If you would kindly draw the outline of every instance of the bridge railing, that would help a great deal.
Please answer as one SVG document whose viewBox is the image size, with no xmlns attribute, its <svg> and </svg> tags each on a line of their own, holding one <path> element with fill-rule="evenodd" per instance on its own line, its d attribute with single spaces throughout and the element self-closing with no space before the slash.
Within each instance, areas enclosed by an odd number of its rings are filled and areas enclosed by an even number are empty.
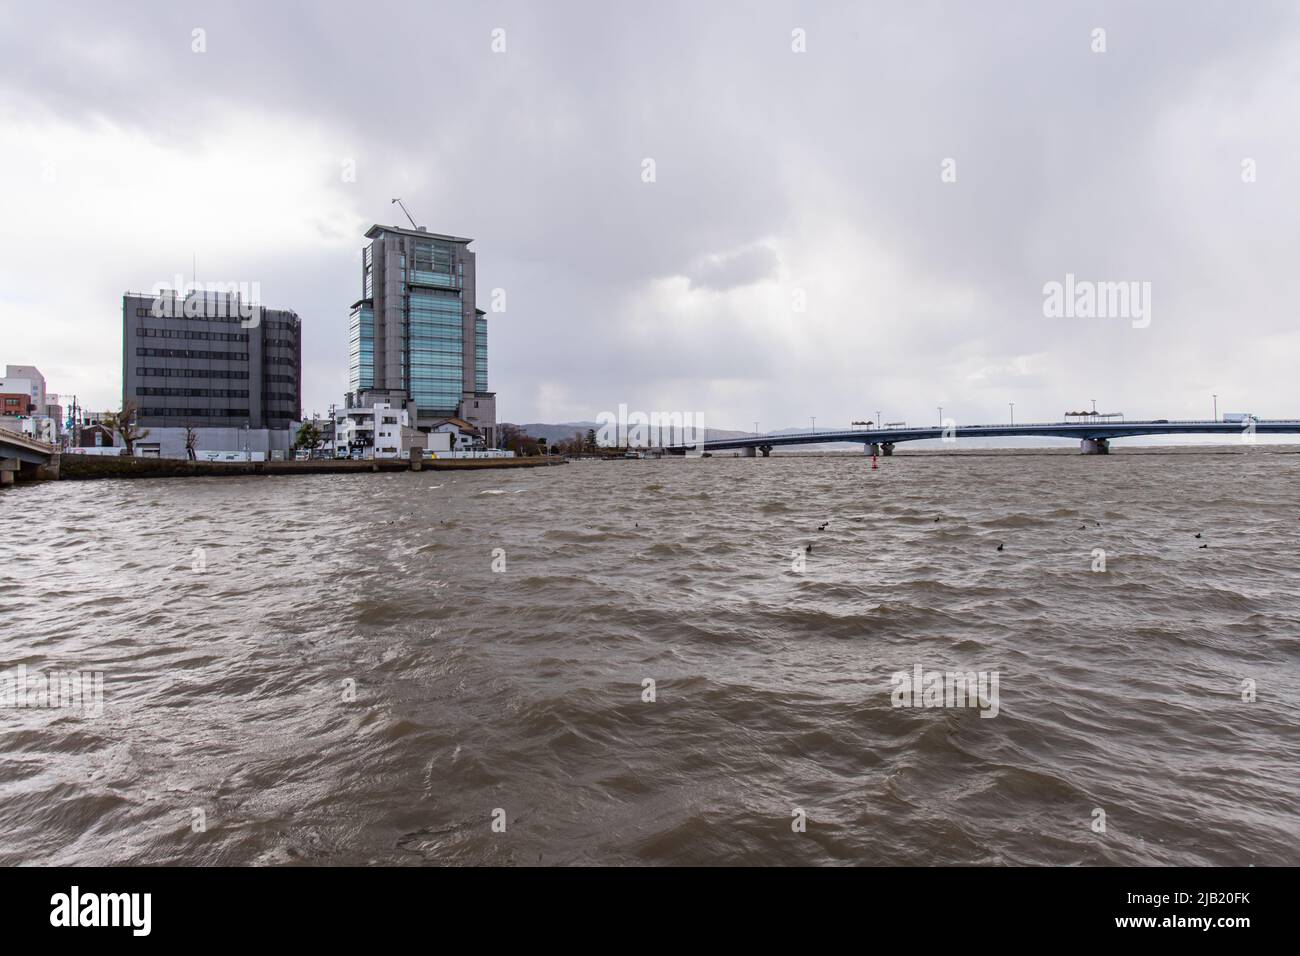
<svg viewBox="0 0 1300 956">
<path fill-rule="evenodd" d="M 1132 427 L 1156 424 L 1201 425 L 1244 425 L 1245 422 L 1205 419 L 1129 419 L 1117 421 L 1070 421 L 1066 420 L 1048 421 L 963 424 L 957 421 L 953 427 L 965 429 L 974 428 L 999 428 L 1084 427 Z M 796 437 L 801 435 L 836 434 L 867 432 L 912 431 L 932 429 L 942 430 L 943 425 L 930 423 L 887 426 L 853 426 L 842 428 L 828 428 L 789 432 L 778 434 L 746 435 L 724 440 L 739 440 L 753 438 L 767 438 Z M 1254 417 L 1253 421 L 1258 424 L 1269 423 L 1298 423 L 1300 419 L 1273 419 Z"/>
<path fill-rule="evenodd" d="M 1067 428 L 1074 430 L 1103 430 L 1107 428 L 1127 429 L 1166 425 L 1217 425 L 1226 430 L 1244 428 L 1247 422 L 1229 421 L 1210 419 L 1134 419 L 1125 421 L 1057 421 L 1006 423 L 958 424 L 953 426 L 960 430 L 1052 429 Z M 857 442 L 863 439 L 836 437 L 866 433 L 874 435 L 900 434 L 927 431 L 941 432 L 945 426 L 937 424 L 855 427 L 793 431 L 777 434 L 744 434 L 727 437 L 705 438 L 705 443 L 736 443 L 787 440 L 817 436 L 822 436 L 831 441 Z M 1270 425 L 1283 424 L 1300 426 L 1300 419 L 1272 419 L 1255 417 L 1250 420 L 1257 425 Z M 667 445 L 664 447 L 680 447 L 680 443 Z"/>
</svg>

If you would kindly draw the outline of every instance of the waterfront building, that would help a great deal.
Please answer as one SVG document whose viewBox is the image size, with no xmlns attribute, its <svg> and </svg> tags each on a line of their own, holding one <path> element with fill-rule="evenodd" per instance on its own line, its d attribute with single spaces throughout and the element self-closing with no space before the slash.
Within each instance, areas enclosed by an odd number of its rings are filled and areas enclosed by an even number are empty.
<svg viewBox="0 0 1300 956">
<path fill-rule="evenodd" d="M 0 378 L 0 427 L 27 435 L 37 440 L 52 444 L 58 443 L 61 433 L 61 410 L 58 406 L 58 395 L 47 394 L 45 378 L 36 367 L 24 365 L 6 365 L 4 378 Z"/>
<path fill-rule="evenodd" d="M 337 458 L 386 459 L 407 458 L 411 447 L 425 448 L 425 435 L 412 427 L 408 411 L 385 402 L 380 402 L 373 405 L 336 410 L 331 437 L 332 455 Z"/>
<path fill-rule="evenodd" d="M 0 382 L 0 393 L 10 393 L 23 390 L 29 395 L 32 407 L 31 414 L 45 415 L 47 403 L 46 384 L 45 378 L 35 366 L 19 365 L 5 365 L 5 376 Z"/>
<path fill-rule="evenodd" d="M 137 426 L 150 432 L 138 445 L 140 455 L 186 458 L 186 439 L 193 433 L 197 449 L 268 453 L 290 449 L 301 414 L 301 321 L 294 311 L 269 309 L 227 293 L 198 290 L 183 294 L 164 289 L 161 293 L 128 293 L 123 296 L 123 400 L 135 404 Z"/>
<path fill-rule="evenodd" d="M 374 225 L 367 232 L 361 260 L 361 297 L 352 305 L 349 323 L 349 407 L 357 408 L 380 402 L 408 410 L 413 427 L 427 434 L 437 422 L 453 417 L 464 419 L 480 430 L 490 445 L 495 440 L 496 422 L 495 394 L 488 389 L 487 314 L 476 307 L 475 253 L 468 248 L 473 240 L 416 229 Z"/>
<path fill-rule="evenodd" d="M 484 439 L 481 431 L 470 423 L 460 418 L 450 418 L 433 424 L 430 434 L 428 447 L 432 450 L 462 452 L 481 450 L 484 446 Z"/>
<path fill-rule="evenodd" d="M 76 447 L 88 448 L 113 447 L 115 438 L 112 432 L 100 424 L 91 424 L 80 429 L 79 440 Z"/>
</svg>

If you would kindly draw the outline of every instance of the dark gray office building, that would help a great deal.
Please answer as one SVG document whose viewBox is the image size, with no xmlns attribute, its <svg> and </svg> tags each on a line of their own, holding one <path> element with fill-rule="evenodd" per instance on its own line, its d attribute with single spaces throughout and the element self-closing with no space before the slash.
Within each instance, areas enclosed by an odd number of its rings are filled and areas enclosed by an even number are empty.
<svg viewBox="0 0 1300 956">
<path fill-rule="evenodd" d="M 165 290 L 162 294 L 128 293 L 123 296 L 123 397 L 136 405 L 139 426 L 153 430 L 163 440 L 162 454 L 174 453 L 171 429 L 206 429 L 200 441 L 202 448 L 267 450 L 289 448 L 288 432 L 301 418 L 301 321 L 293 311 L 260 308 L 227 293 L 193 292 L 181 296 Z"/>
</svg>

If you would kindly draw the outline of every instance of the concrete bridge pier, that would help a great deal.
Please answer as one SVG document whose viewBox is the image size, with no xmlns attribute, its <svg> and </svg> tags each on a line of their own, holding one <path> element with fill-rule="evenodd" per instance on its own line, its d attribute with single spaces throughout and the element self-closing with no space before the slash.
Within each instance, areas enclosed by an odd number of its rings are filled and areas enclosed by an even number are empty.
<svg viewBox="0 0 1300 956">
<path fill-rule="evenodd" d="M 4 458 L 0 458 L 0 487 L 5 487 L 13 485 L 15 481 L 15 474 L 20 471 L 21 464 L 19 460 L 15 458 L 11 459 Z"/>
<path fill-rule="evenodd" d="M 876 457 L 880 455 L 880 444 L 875 442 L 864 444 L 864 455 L 872 457 Z"/>
<path fill-rule="evenodd" d="M 756 448 L 753 446 L 745 446 L 740 449 L 740 457 L 745 458 L 752 458 L 756 457 Z"/>
<path fill-rule="evenodd" d="M 772 450 L 772 446 L 768 445 L 758 446 L 763 458 L 769 457 Z"/>
<path fill-rule="evenodd" d="M 1080 443 L 1081 450 L 1081 454 L 1088 455 L 1103 455 L 1109 453 L 1109 446 L 1108 439 L 1082 439 Z"/>
<path fill-rule="evenodd" d="M 895 445 L 893 442 L 886 442 L 881 445 L 881 454 L 884 456 L 892 456 Z"/>
<path fill-rule="evenodd" d="M 60 463 L 61 455 L 59 452 L 55 452 L 47 463 L 36 466 L 35 473 L 36 480 L 59 480 L 60 476 Z"/>
</svg>

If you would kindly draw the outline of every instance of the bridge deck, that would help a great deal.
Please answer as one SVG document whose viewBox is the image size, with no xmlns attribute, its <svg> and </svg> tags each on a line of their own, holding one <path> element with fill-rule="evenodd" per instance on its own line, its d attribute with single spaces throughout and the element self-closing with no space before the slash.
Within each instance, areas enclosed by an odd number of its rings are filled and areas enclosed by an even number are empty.
<svg viewBox="0 0 1300 956">
<path fill-rule="evenodd" d="M 1247 432 L 1247 423 L 1191 420 L 1185 421 L 1148 420 L 1124 422 L 1069 422 L 958 426 L 947 429 L 940 426 L 821 431 L 801 433 L 748 436 L 703 441 L 703 450 L 720 450 L 806 444 L 840 443 L 879 444 L 941 438 L 1054 437 L 1096 440 L 1162 434 L 1213 434 L 1240 435 Z M 1250 430 L 1257 434 L 1300 434 L 1300 419 L 1253 420 Z M 666 445 L 668 451 L 700 450 L 700 443 Z"/>
<path fill-rule="evenodd" d="M 19 432 L 12 431 L 6 428 L 0 428 L 0 459 L 14 459 L 32 464 L 46 464 L 57 451 L 56 446 L 41 442 Z"/>
</svg>

